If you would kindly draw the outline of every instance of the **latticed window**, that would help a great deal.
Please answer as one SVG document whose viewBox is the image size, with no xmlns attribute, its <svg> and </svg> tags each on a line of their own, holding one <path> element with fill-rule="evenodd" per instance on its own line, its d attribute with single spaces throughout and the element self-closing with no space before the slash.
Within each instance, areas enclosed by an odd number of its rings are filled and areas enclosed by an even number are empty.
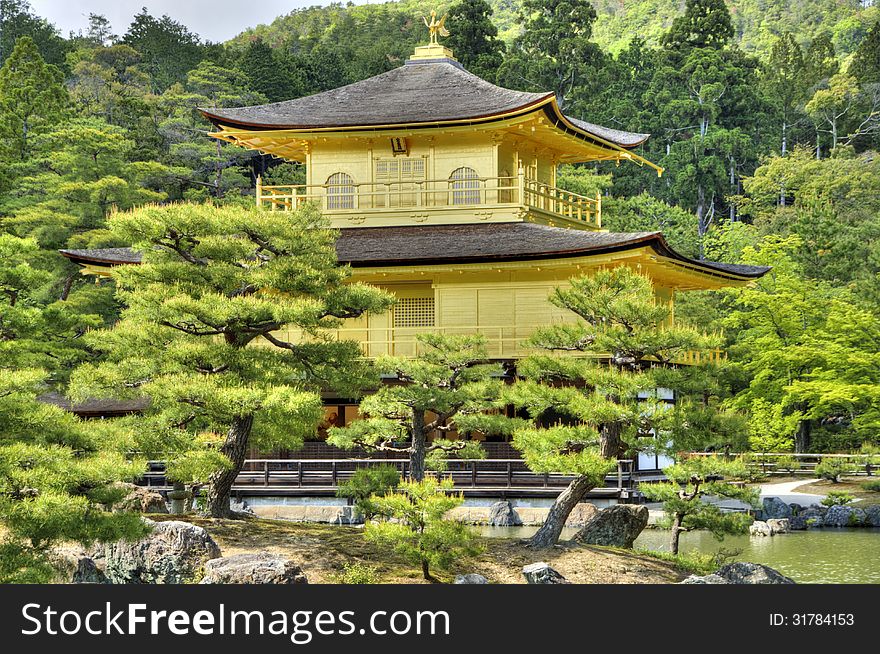
<svg viewBox="0 0 880 654">
<path fill-rule="evenodd" d="M 351 176 L 345 173 L 339 172 L 330 176 L 327 181 L 327 210 L 340 209 L 355 209 L 355 189 L 353 180 Z"/>
<path fill-rule="evenodd" d="M 375 175 L 376 189 L 379 193 L 375 201 L 375 206 L 393 206 L 400 207 L 415 206 L 417 202 L 417 192 L 421 184 L 425 179 L 425 159 L 420 157 L 398 157 L 393 159 L 376 159 L 375 164 Z"/>
<path fill-rule="evenodd" d="M 452 172 L 450 179 L 450 186 L 452 190 L 452 205 L 471 205 L 480 203 L 480 182 L 477 173 L 474 169 L 467 167 L 461 167 Z"/>
<path fill-rule="evenodd" d="M 406 297 L 398 299 L 393 311 L 394 328 L 412 328 L 433 327 L 435 324 L 435 302 L 434 297 Z"/>
</svg>

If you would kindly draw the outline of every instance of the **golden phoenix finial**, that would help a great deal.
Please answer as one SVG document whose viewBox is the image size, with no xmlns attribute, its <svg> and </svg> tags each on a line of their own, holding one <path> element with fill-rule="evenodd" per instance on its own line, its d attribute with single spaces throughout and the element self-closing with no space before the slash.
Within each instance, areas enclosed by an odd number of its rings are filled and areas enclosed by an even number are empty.
<svg viewBox="0 0 880 654">
<path fill-rule="evenodd" d="M 431 45 L 438 45 L 438 36 L 447 37 L 451 34 L 445 27 L 445 22 L 449 14 L 444 15 L 439 21 L 436 19 L 437 13 L 434 9 L 431 12 L 431 20 L 429 22 L 427 17 L 423 17 L 424 24 L 428 27 L 430 35 L 430 41 Z"/>
</svg>

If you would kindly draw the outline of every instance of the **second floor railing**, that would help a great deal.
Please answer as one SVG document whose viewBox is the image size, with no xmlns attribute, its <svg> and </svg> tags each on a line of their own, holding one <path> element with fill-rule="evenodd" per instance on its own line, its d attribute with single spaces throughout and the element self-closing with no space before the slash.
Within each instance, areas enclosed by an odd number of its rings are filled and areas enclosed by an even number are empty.
<svg viewBox="0 0 880 654">
<path fill-rule="evenodd" d="M 385 327 L 357 327 L 332 330 L 332 334 L 338 339 L 358 342 L 365 357 L 374 358 L 385 355 L 414 358 L 423 354 L 424 345 L 417 338 L 417 334 L 428 333 L 448 335 L 481 335 L 485 338 L 487 353 L 493 359 L 515 359 L 536 353 L 535 349 L 527 347 L 524 343 L 534 330 L 534 326 L 498 325 L 455 325 L 457 326 L 405 328 Z M 727 353 L 720 349 L 686 351 L 674 358 L 673 363 L 684 365 L 699 365 L 724 362 Z M 302 336 L 295 330 L 290 330 L 283 336 L 287 340 L 298 342 Z M 598 359 L 605 359 L 608 355 L 578 353 L 573 351 L 570 356 L 591 356 Z"/>
<path fill-rule="evenodd" d="M 308 202 L 316 202 L 323 212 L 331 215 L 356 212 L 365 214 L 418 209 L 480 208 L 514 206 L 535 210 L 556 217 L 582 222 L 598 229 L 601 225 L 601 196 L 588 197 L 519 175 L 506 177 L 477 177 L 462 179 L 433 179 L 362 183 L 338 183 L 311 185 L 264 185 L 258 180 L 256 201 L 258 205 L 273 210 L 292 210 Z"/>
</svg>

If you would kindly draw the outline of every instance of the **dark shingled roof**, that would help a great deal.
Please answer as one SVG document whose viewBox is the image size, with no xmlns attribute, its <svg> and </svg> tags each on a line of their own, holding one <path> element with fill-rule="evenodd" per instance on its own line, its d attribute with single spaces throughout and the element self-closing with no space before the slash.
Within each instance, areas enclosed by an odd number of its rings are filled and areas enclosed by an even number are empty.
<svg viewBox="0 0 880 654">
<path fill-rule="evenodd" d="M 451 225 L 353 228 L 342 229 L 337 244 L 338 259 L 355 267 L 366 267 L 461 262 L 535 260 L 577 256 L 632 249 L 649 245 L 660 255 L 680 262 L 704 272 L 750 278 L 760 277 L 768 271 L 769 267 L 722 263 L 690 259 L 676 252 L 668 245 L 660 232 L 617 233 L 587 231 L 553 227 L 525 222 Z M 62 250 L 62 254 L 75 261 L 120 265 L 140 262 L 141 254 L 128 249 L 115 248 L 111 250 Z"/>
<path fill-rule="evenodd" d="M 465 121 L 489 118 L 543 103 L 553 97 L 553 93 L 532 93 L 511 90 L 496 86 L 465 70 L 457 61 L 449 58 L 423 61 L 415 61 L 374 77 L 332 90 L 296 99 L 264 105 L 239 108 L 207 108 L 201 110 L 207 118 L 216 124 L 255 129 L 314 129 L 338 127 L 359 127 Z M 566 118 L 579 129 L 623 147 L 633 147 L 645 141 L 649 135 L 613 130 L 574 119 Z"/>
<path fill-rule="evenodd" d="M 42 403 L 52 404 L 82 417 L 109 417 L 126 415 L 141 412 L 149 406 L 149 399 L 118 400 L 114 399 L 89 399 L 81 403 L 73 404 L 60 393 L 52 392 L 42 395 L 38 398 Z"/>
</svg>

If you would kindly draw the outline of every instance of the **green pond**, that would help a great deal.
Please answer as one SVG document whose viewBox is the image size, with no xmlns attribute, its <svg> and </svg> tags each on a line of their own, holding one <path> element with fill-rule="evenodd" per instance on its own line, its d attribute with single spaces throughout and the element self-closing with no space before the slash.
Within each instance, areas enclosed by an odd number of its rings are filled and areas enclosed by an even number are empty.
<svg viewBox="0 0 880 654">
<path fill-rule="evenodd" d="M 770 566 L 800 583 L 863 583 L 880 584 L 880 529 L 825 529 L 798 532 L 770 537 L 729 536 L 719 543 L 709 532 L 697 531 L 683 534 L 680 545 L 682 553 L 694 551 L 713 553 L 722 550 L 734 552 L 733 560 L 754 562 Z M 669 551 L 669 531 L 647 528 L 636 541 L 635 548 L 659 551 Z M 486 527 L 481 531 L 485 536 L 516 538 L 526 538 L 536 531 L 536 527 L 501 528 Z M 562 539 L 571 538 L 577 529 L 565 529 Z"/>
</svg>

